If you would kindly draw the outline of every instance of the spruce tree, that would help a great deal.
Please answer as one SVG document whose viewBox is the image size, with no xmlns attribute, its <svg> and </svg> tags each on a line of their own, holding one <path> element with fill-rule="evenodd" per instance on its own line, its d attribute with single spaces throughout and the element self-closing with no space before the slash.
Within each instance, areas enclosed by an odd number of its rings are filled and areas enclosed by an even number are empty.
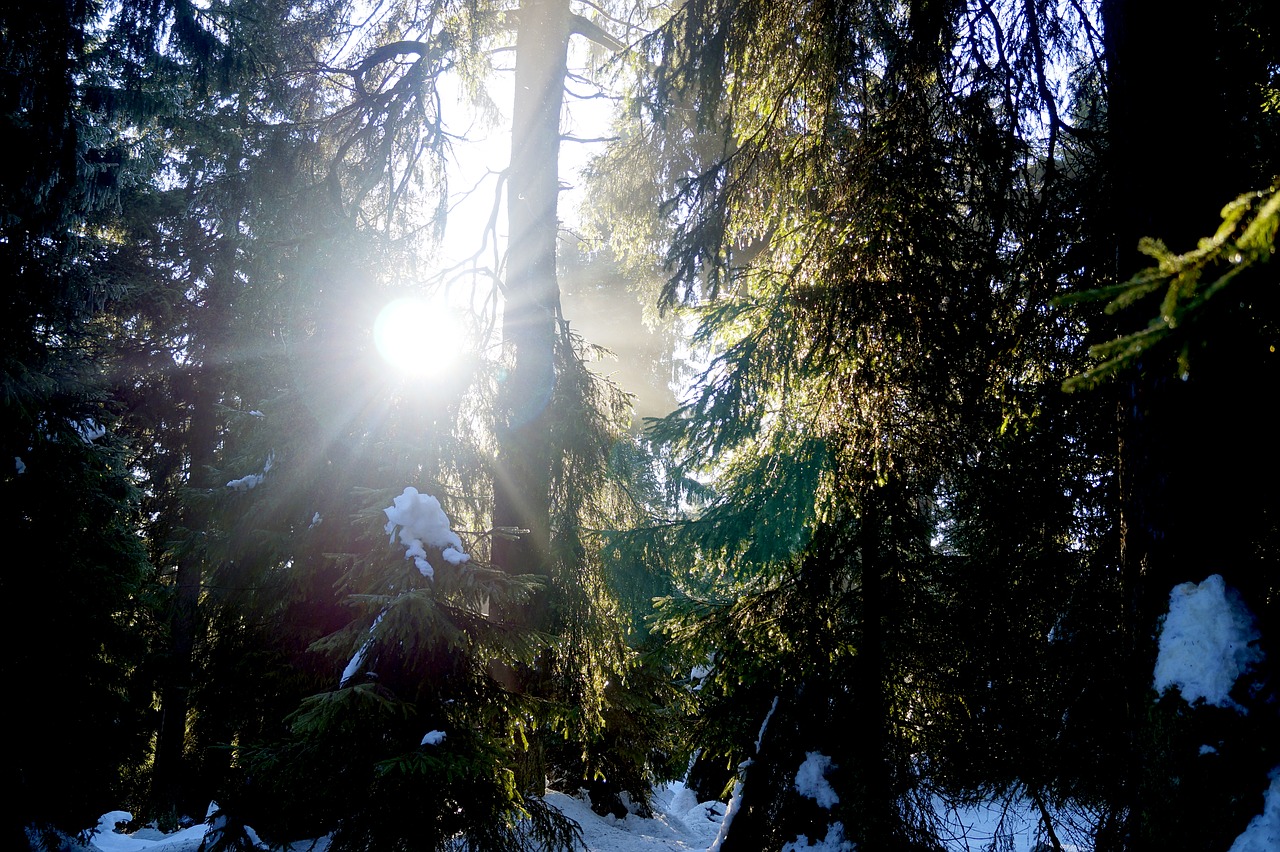
<svg viewBox="0 0 1280 852">
<path fill-rule="evenodd" d="M 369 346 L 372 315 L 383 298 L 423 289 L 403 281 L 430 277 L 416 213 L 442 213 L 448 198 L 444 167 L 449 138 L 436 87 L 445 71 L 458 72 L 474 93 L 500 20 L 488 6 L 418 8 L 412 21 L 395 9 L 356 28 L 355 53 L 328 56 L 347 42 L 342 8 L 315 10 L 291 24 L 316 36 L 286 55 L 288 26 L 243 37 L 260 65 L 200 101 L 201 121 L 177 126 L 175 166 L 189 203 L 156 224 L 157 268 L 173 270 L 204 296 L 183 307 L 190 380 L 165 381 L 163 402 L 139 405 L 140 418 L 182 423 L 181 410 L 203 410 L 218 440 L 209 443 L 191 420 L 153 460 L 169 502 L 154 531 L 173 530 L 174 548 L 156 547 L 164 563 L 198 566 L 199 610 L 185 747 L 191 803 L 212 794 L 240 822 L 259 814 L 274 838 L 336 827 L 344 845 L 410 843 L 416 817 L 440 821 L 436 845 L 460 831 L 481 846 L 520 842 L 524 831 L 563 845 L 571 835 L 537 799 L 548 770 L 573 786 L 606 773 L 640 801 L 647 795 L 649 750 L 632 748 L 622 760 L 605 752 L 614 730 L 653 710 L 624 690 L 634 659 L 620 632 L 624 619 L 604 581 L 594 530 L 616 525 L 633 501 L 613 481 L 611 458 L 627 417 L 620 394 L 584 367 L 586 347 L 542 293 L 537 358 L 550 365 L 554 379 L 532 457 L 511 450 L 510 394 L 534 386 L 472 352 L 456 375 L 433 390 L 390 379 Z M 407 483 L 437 495 L 470 533 L 469 562 L 436 597 L 434 583 L 408 584 L 396 573 L 404 568 L 369 523 Z M 534 524 L 494 521 L 504 466 L 493 462 L 495 447 L 506 462 L 535 459 L 539 484 L 520 505 L 545 503 L 537 565 L 502 558 L 503 545 L 528 550 Z M 349 723 L 367 725 L 373 739 L 342 753 L 353 778 L 383 778 L 376 795 L 337 797 L 307 755 L 343 737 Z M 433 751 L 405 738 L 401 716 L 444 713 L 477 735 Z M 369 653 L 382 652 L 377 690 L 361 680 L 337 684 L 325 677 L 363 646 L 375 621 L 383 627 Z M 457 770 L 471 779 L 445 799 L 419 796 L 423 783 L 439 786 Z M 220 698 L 233 683 L 260 696 L 251 706 L 230 706 Z M 554 217 L 536 241 L 543 274 L 555 239 Z M 548 765 L 536 761 L 545 738 L 567 741 Z M 454 674 L 419 664 L 447 652 L 456 656 Z M 303 709 L 282 725 L 280 708 L 309 694 Z M 554 163 L 534 161 L 534 169 L 549 175 L 554 207 Z M 316 811 L 322 801 L 342 804 L 331 820 Z M 285 71 L 306 76 L 315 86 L 293 88 Z M 400 820 L 388 820 L 384 809 L 410 801 Z M 278 88 L 252 75 L 263 70 L 280 74 Z M 173 318 L 156 317 L 155 333 L 171 333 Z M 528 767 L 515 788 L 504 780 L 520 765 Z M 484 340 L 486 317 L 473 315 L 478 339 Z M 278 812 L 266 803 L 294 788 Z M 204 388 L 203 404 L 191 409 L 191 394 Z M 500 690 L 503 671 L 522 673 Z M 230 12 L 221 21 L 253 28 Z"/>
<path fill-rule="evenodd" d="M 515 694 L 540 695 L 548 715 L 532 722 L 527 760 L 519 775 L 522 789 L 539 795 L 548 775 L 565 774 L 570 784 L 600 760 L 558 751 L 568 764 L 550 767 L 541 753 L 547 738 L 582 744 L 598 741 L 608 682 L 623 683 L 631 655 L 620 635 L 623 618 L 603 575 L 593 530 L 618 525 L 618 514 L 633 511 L 625 492 L 610 480 L 612 446 L 621 439 L 628 417 L 616 392 L 582 366 L 591 344 L 575 337 L 559 299 L 558 239 L 559 147 L 569 38 L 577 33 L 613 49 L 619 44 L 605 33 L 608 17 L 575 15 L 566 3 L 526 4 L 466 4 L 396 8 L 362 27 L 358 50 L 340 66 L 318 64 L 315 70 L 326 79 L 353 81 L 351 101 L 334 112 L 335 157 L 331 183 L 351 209 L 393 229 L 403 222 L 411 175 L 431 174 L 422 194 L 440 212 L 448 197 L 443 166 L 452 118 L 437 100 L 439 82 L 447 72 L 486 107 L 484 81 L 491 72 L 489 50 L 514 45 L 516 56 L 510 165 L 501 173 L 508 219 L 505 251 L 494 280 L 479 283 L 494 290 L 488 304 L 500 305 L 502 359 L 483 417 L 494 457 L 485 471 L 492 506 L 482 513 L 482 528 L 491 530 L 488 559 L 513 575 L 540 577 L 540 591 L 526 603 L 508 609 L 494 605 L 493 618 L 545 636 L 544 654 L 514 671 L 496 661 L 492 674 Z M 633 783 L 638 799 L 648 791 Z"/>
<path fill-rule="evenodd" d="M 1089 283 L 1101 241 L 1078 218 L 1097 207 L 1096 175 L 1099 74 L 1096 22 L 1077 8 L 1057 16 L 1023 3 L 972 10 L 946 3 L 773 6 L 753 3 L 684 5 L 643 44 L 640 88 L 612 159 L 597 169 L 609 198 L 658 205 L 659 225 L 612 227 L 631 251 L 666 263 L 668 307 L 691 302 L 708 362 L 685 405 L 652 432 L 675 449 L 671 482 L 712 481 L 690 512 L 633 539 L 647 553 L 663 553 L 681 588 L 665 607 L 666 629 L 714 673 L 701 684 L 704 742 L 741 767 L 740 800 L 721 847 L 779 848 L 801 836 L 882 847 L 935 844 L 930 791 L 1011 790 L 1027 784 L 1036 798 L 1090 805 L 1106 794 L 1080 780 L 1094 767 L 1029 764 L 1065 731 L 1088 741 L 1116 690 L 1103 683 L 1091 696 L 1091 715 L 1065 723 L 1050 701 L 1056 689 L 1084 677 L 1057 642 L 1070 622 L 1094 660 L 1112 655 L 1115 621 L 1099 616 L 1115 587 L 1066 584 L 1064 574 L 1084 568 L 1096 579 L 1108 576 L 1107 489 L 1114 467 L 1097 442 L 1098 420 L 1055 387 L 1083 356 L 1081 314 L 1055 313 L 1054 295 Z M 1000 490 L 984 483 L 1016 458 L 1013 480 L 1068 475 L 1064 493 L 1036 507 L 1028 530 L 993 507 Z M 826 810 L 796 789 L 795 775 L 826 742 L 835 720 L 853 721 L 857 733 L 823 764 L 840 801 Z M 976 671 L 1003 671 L 1007 686 L 995 708 L 1048 702 L 1034 727 L 971 726 L 970 709 L 987 704 Z M 1027 606 L 1001 639 L 983 628 L 982 592 L 966 585 L 977 570 L 990 596 L 1015 588 Z M 1028 766 L 952 760 L 955 747 L 1022 754 Z M 1052 74 L 1051 59 L 1071 75 L 1063 84 Z M 1094 753 L 1114 757 L 1114 743 L 1102 742 Z M 1028 452 L 1042 441 L 1054 454 Z"/>
<path fill-rule="evenodd" d="M 100 94 L 110 89 L 113 68 L 95 52 L 99 9 L 95 4 L 57 4 L 46 9 L 7 7 L 0 13 L 0 118 L 15 154 L 0 169 L 0 261 L 9 287 L 0 345 L 0 440 L 4 453 L 2 528 L 16 555 L 0 583 L 18 611 L 8 619 L 6 675 L 12 683 L 53 684 L 52 690 L 31 689 L 13 706 L 10 721 L 20 731 L 6 764 L 6 785 L 15 801 L 3 827 L 4 844 L 12 848 L 61 843 L 60 834 L 84 830 L 129 793 L 129 782 L 146 758 L 151 699 L 133 676 L 148 647 L 149 592 L 146 553 L 139 538 L 139 499 L 104 364 L 112 319 L 130 294 L 120 275 L 129 258 L 117 241 L 120 195 L 129 184 L 150 178 L 145 145 L 130 140 L 125 123 Z"/>
</svg>

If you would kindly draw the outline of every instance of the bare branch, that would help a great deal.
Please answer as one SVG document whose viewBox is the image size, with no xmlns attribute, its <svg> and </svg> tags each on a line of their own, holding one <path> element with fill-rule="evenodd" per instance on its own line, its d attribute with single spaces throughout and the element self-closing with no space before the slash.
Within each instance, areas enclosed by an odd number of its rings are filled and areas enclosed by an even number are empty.
<svg viewBox="0 0 1280 852">
<path fill-rule="evenodd" d="M 608 50 L 618 53 L 624 52 L 627 48 L 625 44 L 607 32 L 597 24 L 578 14 L 571 14 L 570 32 L 582 36 L 592 42 Z"/>
</svg>

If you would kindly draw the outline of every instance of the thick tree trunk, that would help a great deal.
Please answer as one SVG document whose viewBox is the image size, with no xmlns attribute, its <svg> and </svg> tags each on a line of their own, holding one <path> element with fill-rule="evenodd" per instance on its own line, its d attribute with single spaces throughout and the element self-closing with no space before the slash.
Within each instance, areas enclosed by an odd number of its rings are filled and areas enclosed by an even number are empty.
<svg viewBox="0 0 1280 852">
<path fill-rule="evenodd" d="M 721 852 L 779 848 L 803 835 L 815 842 L 826 836 L 834 823 L 841 822 L 849 839 L 868 849 L 910 849 L 910 836 L 902 820 L 892 746 L 893 726 L 889 717 L 887 629 L 893 624 L 886 580 L 894 570 L 891 542 L 896 532 L 892 518 L 902 508 L 894 503 L 896 485 L 869 486 L 862 498 L 854 543 L 857 551 L 855 601 L 857 653 L 850 672 L 818 669 L 800 681 L 785 682 L 759 740 L 757 751 L 741 775 L 740 802 L 721 846 Z M 853 565 L 845 562 L 840 526 L 831 526 L 816 534 L 798 584 L 812 586 L 804 594 L 826 597 L 845 587 Z M 840 798 L 834 806 L 816 801 L 797 790 L 797 772 L 812 751 L 833 760 L 827 778 Z M 833 730 L 848 730 L 852 735 L 832 738 Z"/>
<path fill-rule="evenodd" d="M 1257 496 L 1274 491 L 1269 441 L 1256 424 L 1269 422 L 1252 399 L 1269 383 L 1257 353 L 1250 354 L 1238 332 L 1193 354 L 1190 375 L 1178 377 L 1171 357 L 1147 360 L 1126 376 L 1119 395 L 1121 564 L 1128 689 L 1125 712 L 1131 740 L 1124 794 L 1127 821 L 1115 837 L 1100 839 L 1099 847 L 1132 849 L 1171 841 L 1184 848 L 1209 848 L 1224 840 L 1180 829 L 1177 816 L 1201 804 L 1195 797 L 1222 793 L 1221 785 L 1204 775 L 1212 761 L 1179 768 L 1180 784 L 1167 786 L 1169 770 L 1158 759 L 1176 759 L 1177 743 L 1164 741 L 1177 733 L 1152 726 L 1152 681 L 1158 624 L 1173 586 L 1220 572 L 1232 586 L 1251 582 L 1247 563 L 1258 559 L 1255 544 L 1267 523 L 1266 502 Z M 1212 3 L 1172 8 L 1155 0 L 1107 0 L 1103 7 L 1109 77 L 1109 154 L 1113 188 L 1118 280 L 1124 280 L 1153 262 L 1136 251 L 1140 237 L 1158 237 L 1177 253 L 1193 250 L 1198 239 L 1216 231 L 1220 207 L 1250 186 L 1245 163 L 1254 157 L 1252 133 L 1229 107 L 1229 93 L 1243 82 L 1230 73 L 1232 45 L 1224 38 L 1223 7 Z M 1122 320 L 1129 331 L 1151 318 L 1131 314 Z"/>
<path fill-rule="evenodd" d="M 889 762 L 889 721 L 887 717 L 885 631 L 886 607 L 884 583 L 887 567 L 886 517 L 897 507 L 885 505 L 889 486 L 872 486 L 864 497 L 858 535 L 860 570 L 860 617 L 861 627 L 855 675 L 855 703 L 858 759 L 857 786 L 860 810 L 866 816 L 860 830 L 863 843 L 867 848 L 889 848 L 899 822 Z"/>
<path fill-rule="evenodd" d="M 1175 225 L 1181 231 L 1186 223 L 1169 221 L 1173 211 L 1184 208 L 1176 193 L 1185 189 L 1191 202 L 1204 192 L 1183 185 L 1190 145 L 1163 138 L 1157 145 L 1150 131 L 1178 112 L 1178 99 L 1193 99 L 1200 88 L 1195 50 L 1168 50 L 1175 43 L 1191 44 L 1179 30 L 1189 23 L 1187 14 L 1212 15 L 1208 7 L 1170 14 L 1149 0 L 1109 0 L 1103 5 L 1109 77 L 1109 155 L 1115 200 L 1116 276 L 1122 281 L 1145 265 L 1137 249 L 1140 237 L 1161 235 L 1168 240 Z M 1167 388 L 1168 379 L 1138 371 L 1121 387 L 1119 403 L 1120 553 L 1124 607 L 1123 624 L 1125 661 L 1128 666 L 1125 713 L 1130 745 L 1123 795 L 1126 818 L 1118 836 L 1106 840 L 1119 850 L 1140 842 L 1147 805 L 1145 791 L 1146 737 L 1144 731 L 1155 652 L 1151 639 L 1160 587 L 1168 588 L 1174 567 L 1157 551 L 1164 537 L 1165 459 L 1157 447 L 1160 442 L 1159 422 L 1152 423 L 1152 397 Z"/>
<path fill-rule="evenodd" d="M 778 849 L 802 836 L 816 842 L 827 836 L 830 824 L 837 820 L 830 808 L 800 793 L 796 784 L 797 772 L 811 752 L 820 752 L 832 758 L 831 730 L 841 722 L 833 717 L 836 705 L 828 684 L 819 677 L 809 681 L 788 685 L 764 716 L 756 752 L 739 772 L 738 803 L 719 847 L 719 852 L 756 852 L 763 849 Z M 827 779 L 838 785 L 840 781 L 838 769 L 834 768 Z"/>
<path fill-rule="evenodd" d="M 1158 237 L 1177 253 L 1193 249 L 1199 238 L 1212 234 L 1220 222 L 1218 210 L 1239 193 L 1252 189 L 1240 164 L 1239 140 L 1248 134 L 1232 132 L 1237 118 L 1226 110 L 1226 92 L 1239 82 L 1228 79 L 1218 49 L 1222 46 L 1213 3 L 1179 7 L 1175 14 L 1157 0 L 1110 0 L 1104 6 L 1110 81 L 1110 156 L 1115 203 L 1118 276 L 1122 281 L 1153 262 L 1137 251 L 1140 237 Z M 1122 418 L 1125 575 L 1137 617 L 1149 623 L 1162 612 L 1169 588 L 1180 581 L 1199 580 L 1225 542 L 1213 542 L 1196 519 L 1243 495 L 1221 494 L 1206 502 L 1208 455 L 1187 440 L 1190 429 L 1221 423 L 1221 413 L 1203 409 L 1222 395 L 1195 380 L 1218 365 L 1211 361 L 1182 380 L 1175 376 L 1173 362 L 1142 364 L 1126 387 Z"/>
<path fill-rule="evenodd" d="M 205 525 L 204 518 L 189 505 L 183 512 L 183 523 L 190 539 L 178 559 L 169 622 L 169 647 L 160 696 L 160 726 L 157 736 L 151 788 L 151 803 L 158 816 L 181 816 L 192 807 L 190 773 L 186 754 L 188 717 L 194 676 L 193 659 L 199 614 L 199 602 L 204 572 L 204 549 L 194 540 Z M 213 410 L 212 379 L 207 368 L 201 366 L 192 370 L 190 395 L 191 419 L 188 428 L 189 488 L 209 487 L 208 476 L 216 434 Z"/>
<path fill-rule="evenodd" d="M 197 676 L 195 654 L 201 623 L 200 600 L 208 564 L 205 543 L 210 521 L 199 502 L 187 501 L 182 510 L 182 523 L 187 531 L 187 541 L 178 557 L 169 625 L 169 650 L 160 694 L 161 722 L 157 736 L 150 800 L 158 815 L 203 817 L 210 793 L 192 765 L 188 753 L 188 717 L 191 711 L 191 693 Z M 210 477 L 220 436 L 216 409 L 225 375 L 228 348 L 227 337 L 236 296 L 237 245 L 233 238 L 224 236 L 218 243 L 210 263 L 211 272 L 193 333 L 193 346 L 199 361 L 190 369 L 187 395 L 190 417 L 185 438 L 188 465 L 187 490 L 203 492 L 218 486 Z M 239 229 L 239 219 L 233 217 L 226 230 L 234 235 Z"/>
<path fill-rule="evenodd" d="M 569 31 L 568 0 L 527 0 L 519 10 L 511 161 L 507 176 L 509 234 L 503 315 L 503 342 L 509 370 L 503 378 L 499 407 L 499 448 L 493 525 L 527 531 L 516 538 L 496 537 L 492 555 L 496 565 L 511 573 L 532 573 L 549 579 L 549 496 L 552 447 L 549 427 L 551 402 L 555 384 L 554 356 L 558 294 L 556 271 L 557 206 L 559 187 L 558 160 L 561 113 Z M 536 627 L 545 625 L 546 594 L 522 612 L 502 613 L 506 618 Z"/>
<path fill-rule="evenodd" d="M 492 550 L 494 565 L 512 574 L 533 574 L 544 579 L 544 588 L 527 605 L 496 614 L 508 622 L 537 630 L 550 628 L 549 591 L 551 580 L 550 479 L 554 447 L 551 406 L 556 380 L 554 360 L 558 306 L 557 259 L 560 124 L 570 24 L 568 0 L 526 0 L 519 9 L 510 166 L 506 177 L 509 230 L 503 314 L 503 341 L 507 370 L 502 379 L 498 409 L 498 465 L 495 478 L 494 527 L 499 529 Z M 545 757 L 535 736 L 517 773 L 520 788 L 541 795 L 545 782 Z M 538 672 L 511 672 L 497 665 L 494 674 L 507 688 L 519 691 L 537 690 Z M 503 536 L 502 528 L 521 532 Z"/>
</svg>

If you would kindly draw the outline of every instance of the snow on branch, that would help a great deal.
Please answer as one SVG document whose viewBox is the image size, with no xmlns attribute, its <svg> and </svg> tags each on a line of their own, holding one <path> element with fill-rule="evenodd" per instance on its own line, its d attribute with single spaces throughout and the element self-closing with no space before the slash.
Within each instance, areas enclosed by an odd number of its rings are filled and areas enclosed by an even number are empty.
<svg viewBox="0 0 1280 852">
<path fill-rule="evenodd" d="M 266 458 L 261 473 L 252 473 L 240 478 L 228 481 L 225 486 L 233 491 L 244 492 L 251 490 L 263 482 L 274 464 L 274 450 Z"/>
<path fill-rule="evenodd" d="M 1234 590 L 1228 589 L 1221 575 L 1214 574 L 1199 584 L 1187 582 L 1174 587 L 1170 594 L 1169 610 L 1162 623 L 1155 672 L 1155 688 L 1161 694 L 1175 687 L 1189 704 L 1202 700 L 1211 705 L 1245 711 L 1228 696 L 1237 679 L 1262 658 L 1262 652 L 1252 644 L 1260 638 L 1252 615 Z"/>
<path fill-rule="evenodd" d="M 821 807 L 829 809 L 839 802 L 839 796 L 826 778 L 827 772 L 833 768 L 831 758 L 819 752 L 809 751 L 795 776 L 795 789 L 803 796 L 814 799 Z"/>
<path fill-rule="evenodd" d="M 405 559 L 412 559 L 423 576 L 434 579 L 434 567 L 427 561 L 426 547 L 438 548 L 444 561 L 456 565 L 469 561 L 470 555 L 463 551 L 460 537 L 451 529 L 449 520 L 437 499 L 430 495 L 420 493 L 411 485 L 393 500 L 393 505 L 383 510 L 388 519 L 384 528 L 393 543 L 397 536 L 406 548 Z"/>
</svg>

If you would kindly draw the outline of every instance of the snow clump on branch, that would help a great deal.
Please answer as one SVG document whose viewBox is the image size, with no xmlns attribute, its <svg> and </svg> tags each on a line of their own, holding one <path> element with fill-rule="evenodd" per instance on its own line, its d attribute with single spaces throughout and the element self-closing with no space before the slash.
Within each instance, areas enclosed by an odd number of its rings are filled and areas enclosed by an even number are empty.
<svg viewBox="0 0 1280 852">
<path fill-rule="evenodd" d="M 838 795 L 825 776 L 828 771 L 833 768 L 831 758 L 819 752 L 806 752 L 806 758 L 797 772 L 795 779 L 796 790 L 802 795 L 813 799 L 823 808 L 830 809 L 840 801 Z"/>
<path fill-rule="evenodd" d="M 1252 615 L 1236 593 L 1227 588 L 1221 575 L 1214 574 L 1199 584 L 1187 582 L 1174 587 L 1170 594 L 1169 609 L 1160 631 L 1158 655 L 1154 673 L 1154 687 L 1160 694 L 1176 687 L 1189 705 L 1201 700 L 1210 705 L 1244 711 L 1228 696 L 1237 679 L 1262 658 L 1262 652 L 1252 644 L 1260 638 Z"/>
<path fill-rule="evenodd" d="M 467 562 L 471 557 L 463 551 L 461 539 L 451 528 L 449 521 L 438 500 L 431 495 L 419 493 L 415 487 L 405 487 L 403 494 L 393 499 L 393 505 L 383 510 L 389 520 L 384 528 L 393 544 L 398 534 L 400 541 L 406 548 L 405 559 L 412 559 L 423 576 L 434 580 L 434 569 L 426 559 L 426 547 L 439 548 L 445 561 L 455 565 Z"/>
</svg>

